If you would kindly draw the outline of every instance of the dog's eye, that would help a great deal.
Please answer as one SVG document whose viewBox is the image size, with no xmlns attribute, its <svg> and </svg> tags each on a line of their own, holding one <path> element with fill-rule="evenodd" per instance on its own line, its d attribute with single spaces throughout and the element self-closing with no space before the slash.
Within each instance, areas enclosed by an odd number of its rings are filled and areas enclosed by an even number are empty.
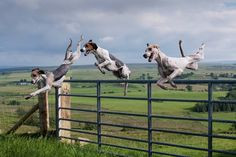
<svg viewBox="0 0 236 157">
<path fill-rule="evenodd" d="M 36 77 L 36 74 L 32 74 L 32 77 Z"/>
<path fill-rule="evenodd" d="M 148 48 L 148 51 L 152 51 L 152 48 Z"/>
</svg>

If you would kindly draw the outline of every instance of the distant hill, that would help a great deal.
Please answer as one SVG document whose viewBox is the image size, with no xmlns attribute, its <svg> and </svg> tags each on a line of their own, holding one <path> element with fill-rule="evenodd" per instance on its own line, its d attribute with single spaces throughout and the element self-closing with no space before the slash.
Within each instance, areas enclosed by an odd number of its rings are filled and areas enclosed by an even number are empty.
<svg viewBox="0 0 236 157">
<path fill-rule="evenodd" d="M 225 62 L 221 61 L 222 62 L 203 62 L 199 64 L 201 68 L 202 67 L 212 68 L 216 69 L 216 68 L 220 70 L 225 69 L 236 69 L 236 61 L 229 61 Z M 16 72 L 31 71 L 36 66 L 27 66 L 23 67 L 0 67 L 0 72 Z M 131 64 L 127 64 L 131 69 L 135 68 L 156 68 L 157 65 L 154 63 L 133 63 Z M 74 65 L 73 64 L 72 69 L 93 69 L 95 68 L 94 65 Z M 57 66 L 37 66 L 40 68 L 47 71 L 51 71 L 57 68 Z"/>
</svg>

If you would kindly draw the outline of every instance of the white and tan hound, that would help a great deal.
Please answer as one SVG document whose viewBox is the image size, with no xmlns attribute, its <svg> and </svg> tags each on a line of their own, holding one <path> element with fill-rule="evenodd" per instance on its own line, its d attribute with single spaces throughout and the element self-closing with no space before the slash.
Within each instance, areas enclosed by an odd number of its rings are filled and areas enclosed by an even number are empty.
<svg viewBox="0 0 236 157">
<path fill-rule="evenodd" d="M 25 97 L 25 99 L 28 99 L 39 94 L 40 93 L 47 91 L 51 89 L 51 87 L 61 87 L 63 81 L 64 81 L 66 73 L 67 73 L 70 67 L 75 61 L 79 59 L 81 53 L 80 52 L 80 45 L 83 39 L 81 35 L 81 38 L 77 45 L 77 49 L 73 54 L 72 51 L 72 41 L 70 38 L 70 42 L 66 51 L 65 57 L 63 63 L 55 70 L 51 72 L 44 72 L 44 71 L 39 69 L 39 68 L 32 69 L 31 77 L 32 79 L 32 84 L 35 84 L 42 80 L 44 81 L 45 86 L 42 88 L 32 93 Z"/>
<path fill-rule="evenodd" d="M 198 62 L 203 59 L 204 59 L 204 50 L 205 44 L 202 44 L 198 51 L 188 56 L 184 56 L 184 54 L 181 45 L 182 41 L 180 41 L 179 44 L 182 57 L 180 58 L 170 57 L 165 54 L 161 51 L 159 46 L 156 44 L 147 44 L 147 47 L 143 56 L 144 58 L 148 58 L 149 63 L 153 60 L 157 61 L 158 69 L 159 73 L 161 77 L 157 82 L 157 85 L 164 89 L 168 89 L 167 88 L 164 84 L 164 83 L 169 82 L 171 86 L 175 88 L 177 87 L 173 81 L 174 78 L 182 74 L 185 68 L 193 70 L 197 70 L 198 68 Z"/>
<path fill-rule="evenodd" d="M 91 53 L 94 54 L 95 57 L 97 61 L 97 63 L 95 63 L 95 65 L 101 72 L 101 73 L 105 74 L 105 69 L 112 72 L 114 76 L 118 78 L 118 79 L 122 79 L 129 80 L 129 79 L 131 72 L 127 66 L 126 64 L 125 64 L 114 56 L 107 50 L 97 46 L 98 45 L 91 40 L 88 41 L 90 42 L 85 43 L 82 49 L 81 48 L 81 52 L 84 52 L 85 57 L 86 56 Z M 124 91 L 124 95 L 128 94 L 127 93 L 128 83 L 125 83 Z"/>
</svg>

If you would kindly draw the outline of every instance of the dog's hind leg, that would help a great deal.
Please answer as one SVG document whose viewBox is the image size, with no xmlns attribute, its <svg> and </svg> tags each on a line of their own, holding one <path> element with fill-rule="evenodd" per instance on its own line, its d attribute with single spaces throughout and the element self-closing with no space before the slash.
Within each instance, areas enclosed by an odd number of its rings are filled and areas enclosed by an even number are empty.
<svg viewBox="0 0 236 157">
<path fill-rule="evenodd" d="M 63 76 L 62 78 L 57 81 L 52 83 L 53 87 L 61 87 L 64 80 L 66 76 Z"/>
<path fill-rule="evenodd" d="M 186 68 L 192 70 L 197 70 L 198 68 L 198 64 L 199 63 L 196 62 L 188 64 Z"/>
</svg>

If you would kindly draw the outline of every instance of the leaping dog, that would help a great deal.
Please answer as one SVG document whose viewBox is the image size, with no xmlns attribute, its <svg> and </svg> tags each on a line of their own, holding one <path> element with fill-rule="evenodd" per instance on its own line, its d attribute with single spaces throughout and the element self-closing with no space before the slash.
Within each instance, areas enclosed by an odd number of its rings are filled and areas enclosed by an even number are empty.
<svg viewBox="0 0 236 157">
<path fill-rule="evenodd" d="M 126 64 L 125 64 L 114 56 L 107 50 L 97 46 L 98 45 L 91 40 L 88 41 L 88 42 L 84 44 L 83 49 L 82 47 L 81 52 L 84 52 L 85 57 L 86 56 L 91 53 L 94 54 L 95 57 L 97 61 L 97 63 L 95 63 L 95 65 L 101 72 L 101 73 L 105 74 L 105 69 L 108 71 L 112 71 L 113 75 L 119 79 L 124 79 L 129 80 L 129 79 L 131 72 L 127 66 Z M 128 83 L 125 83 L 124 91 L 124 95 L 128 94 L 127 93 Z"/>
<path fill-rule="evenodd" d="M 79 59 L 81 53 L 80 52 L 80 45 L 83 39 L 81 35 L 81 38 L 77 45 L 77 49 L 73 54 L 72 51 L 72 40 L 70 39 L 69 45 L 68 45 L 63 63 L 55 70 L 51 72 L 46 72 L 38 68 L 32 69 L 31 77 L 32 79 L 32 84 L 36 84 L 37 83 L 41 80 L 43 80 L 45 85 L 44 87 L 32 93 L 25 97 L 25 99 L 28 99 L 39 94 L 40 93 L 47 91 L 51 89 L 51 87 L 61 87 L 63 81 L 64 81 L 66 73 L 67 73 L 70 67 L 75 61 Z"/>
<path fill-rule="evenodd" d="M 157 61 L 158 69 L 159 73 L 161 77 L 157 82 L 157 85 L 163 89 L 167 89 L 167 88 L 164 84 L 164 83 L 169 82 L 171 86 L 175 88 L 177 87 L 173 81 L 173 79 L 177 76 L 181 75 L 185 69 L 197 70 L 198 68 L 198 62 L 203 59 L 204 59 L 204 50 L 205 44 L 203 43 L 199 49 L 198 51 L 193 54 L 188 56 L 184 56 L 184 55 L 181 44 L 182 42 L 180 39 L 179 43 L 179 47 L 181 52 L 182 57 L 180 58 L 169 57 L 161 51 L 159 46 L 156 44 L 147 44 L 147 47 L 143 56 L 144 58 L 148 58 L 149 63 L 153 60 Z"/>
</svg>

